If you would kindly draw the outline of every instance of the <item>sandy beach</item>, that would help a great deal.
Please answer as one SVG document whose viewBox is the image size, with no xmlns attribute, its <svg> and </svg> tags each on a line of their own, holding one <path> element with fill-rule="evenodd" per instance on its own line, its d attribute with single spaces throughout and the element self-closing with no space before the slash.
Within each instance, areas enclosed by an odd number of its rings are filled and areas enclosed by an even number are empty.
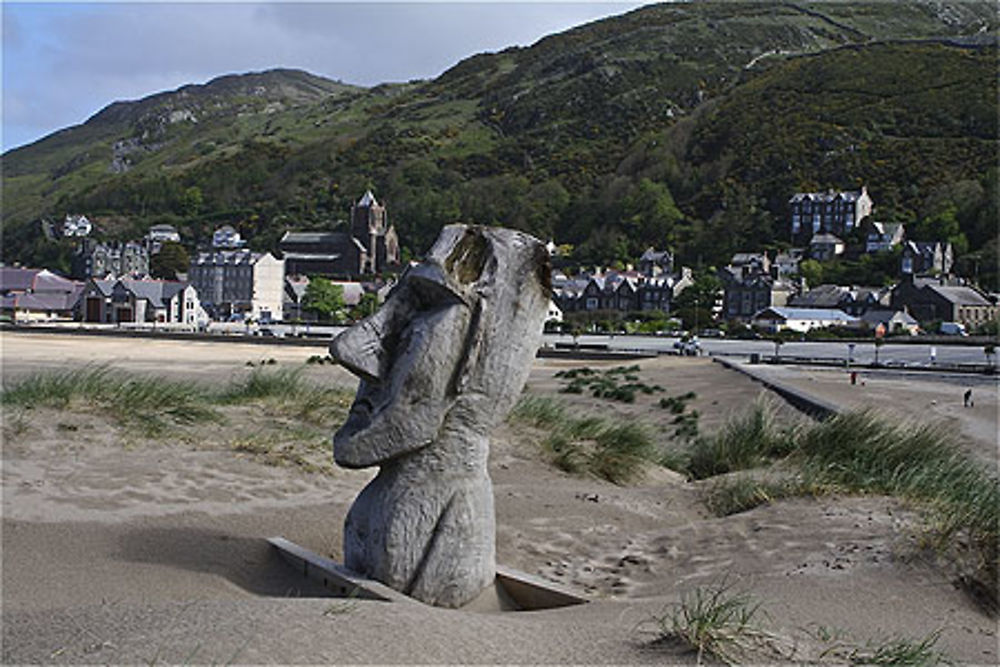
<svg viewBox="0 0 1000 667">
<path fill-rule="evenodd" d="M 387 602 L 335 598 L 282 563 L 264 539 L 278 535 L 340 561 L 342 521 L 354 497 L 373 473 L 335 468 L 317 448 L 309 467 L 273 464 L 233 443 L 295 427 L 266 411 L 227 413 L 229 421 L 182 428 L 150 438 L 126 433 L 109 416 L 78 409 L 4 410 L 2 473 L 2 658 L 4 664 L 208 664 L 693 664 L 697 657 L 676 645 L 652 642 L 652 620 L 696 587 L 726 581 L 750 591 L 768 612 L 767 625 L 801 658 L 822 653 L 821 635 L 836 635 L 861 645 L 894 637 L 921 638 L 940 631 L 936 648 L 959 664 L 997 664 L 997 626 L 916 543 L 914 510 L 896 500 L 874 496 L 791 498 L 721 519 L 710 514 L 701 498 L 704 486 L 661 468 L 629 486 L 566 473 L 550 465 L 525 429 L 507 423 L 493 435 L 490 466 L 496 500 L 498 563 L 576 590 L 589 603 L 560 609 L 488 613 L 433 608 L 413 601 Z M 253 370 L 246 363 L 274 359 L 273 368 L 296 368 L 323 348 L 164 341 L 5 332 L 1 342 L 5 389 L 34 372 L 102 364 L 136 373 L 222 384 Z M 955 383 L 868 376 L 863 387 L 851 387 L 842 372 L 768 368 L 793 385 L 840 406 L 871 405 L 905 419 L 944 420 L 960 432 L 972 456 L 996 469 L 997 389 L 978 388 L 975 408 L 964 409 Z M 663 357 L 638 362 L 643 380 L 663 386 L 667 396 L 691 391 L 707 434 L 769 392 L 751 378 L 704 358 Z M 667 413 L 653 405 L 659 396 L 640 396 L 633 405 L 559 393 L 558 370 L 616 364 L 537 360 L 525 392 L 568 400 L 578 412 L 640 420 L 665 433 Z M 355 388 L 354 378 L 336 366 L 308 365 L 307 380 L 342 393 Z M 802 418 L 773 396 L 782 418 Z"/>
</svg>

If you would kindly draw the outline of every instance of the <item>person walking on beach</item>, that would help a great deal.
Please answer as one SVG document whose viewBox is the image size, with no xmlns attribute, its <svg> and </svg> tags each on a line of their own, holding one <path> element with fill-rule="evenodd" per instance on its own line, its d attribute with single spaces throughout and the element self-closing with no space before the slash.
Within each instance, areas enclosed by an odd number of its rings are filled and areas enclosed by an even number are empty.
<svg viewBox="0 0 1000 667">
<path fill-rule="evenodd" d="M 972 388 L 968 388 L 964 394 L 964 407 L 973 407 L 972 392 Z"/>
</svg>

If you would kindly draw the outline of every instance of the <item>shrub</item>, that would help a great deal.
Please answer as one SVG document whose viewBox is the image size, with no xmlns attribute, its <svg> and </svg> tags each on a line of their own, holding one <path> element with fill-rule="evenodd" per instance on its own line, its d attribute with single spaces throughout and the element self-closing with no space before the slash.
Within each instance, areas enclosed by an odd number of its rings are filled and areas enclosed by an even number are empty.
<svg viewBox="0 0 1000 667">
<path fill-rule="evenodd" d="M 694 479 L 703 479 L 716 475 L 755 467 L 772 459 L 787 456 L 795 449 L 795 435 L 793 431 L 780 431 L 776 424 L 774 405 L 759 400 L 745 413 L 729 420 L 714 437 L 698 439 L 694 442 L 686 472 Z"/>
<path fill-rule="evenodd" d="M 617 484 L 627 483 L 639 475 L 647 463 L 660 464 L 663 457 L 646 427 L 639 423 L 629 421 L 611 420 L 593 416 L 581 417 L 569 413 L 561 403 L 545 397 L 523 396 L 511 412 L 510 418 L 549 431 L 541 443 L 553 464 L 570 473 L 589 473 Z"/>
<path fill-rule="evenodd" d="M 765 615 L 760 604 L 747 592 L 734 591 L 730 583 L 724 581 L 719 584 L 695 589 L 682 595 L 681 601 L 653 619 L 660 632 L 660 638 L 681 641 L 697 653 L 697 661 L 699 665 L 706 655 L 732 665 L 745 660 L 759 650 L 771 651 L 777 646 L 776 637 L 759 626 L 760 618 Z"/>
</svg>

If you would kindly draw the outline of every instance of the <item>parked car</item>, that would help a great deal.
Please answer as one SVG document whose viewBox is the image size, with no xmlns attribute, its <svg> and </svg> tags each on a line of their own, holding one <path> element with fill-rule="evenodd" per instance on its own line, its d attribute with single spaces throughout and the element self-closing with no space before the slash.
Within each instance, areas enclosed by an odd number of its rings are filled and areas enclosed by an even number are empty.
<svg viewBox="0 0 1000 667">
<path fill-rule="evenodd" d="M 944 335 L 948 335 L 969 336 L 963 324 L 955 322 L 942 322 L 939 329 L 940 333 Z"/>
</svg>

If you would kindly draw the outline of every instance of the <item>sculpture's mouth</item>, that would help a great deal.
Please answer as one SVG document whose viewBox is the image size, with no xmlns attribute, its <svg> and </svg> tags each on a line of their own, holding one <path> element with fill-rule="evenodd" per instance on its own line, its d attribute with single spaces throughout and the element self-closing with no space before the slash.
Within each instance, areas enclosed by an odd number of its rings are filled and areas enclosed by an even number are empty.
<svg viewBox="0 0 1000 667">
<path fill-rule="evenodd" d="M 355 400 L 350 409 L 346 420 L 337 433 L 337 437 L 349 437 L 369 427 L 376 412 L 375 402 L 366 396 L 359 396 Z"/>
</svg>

